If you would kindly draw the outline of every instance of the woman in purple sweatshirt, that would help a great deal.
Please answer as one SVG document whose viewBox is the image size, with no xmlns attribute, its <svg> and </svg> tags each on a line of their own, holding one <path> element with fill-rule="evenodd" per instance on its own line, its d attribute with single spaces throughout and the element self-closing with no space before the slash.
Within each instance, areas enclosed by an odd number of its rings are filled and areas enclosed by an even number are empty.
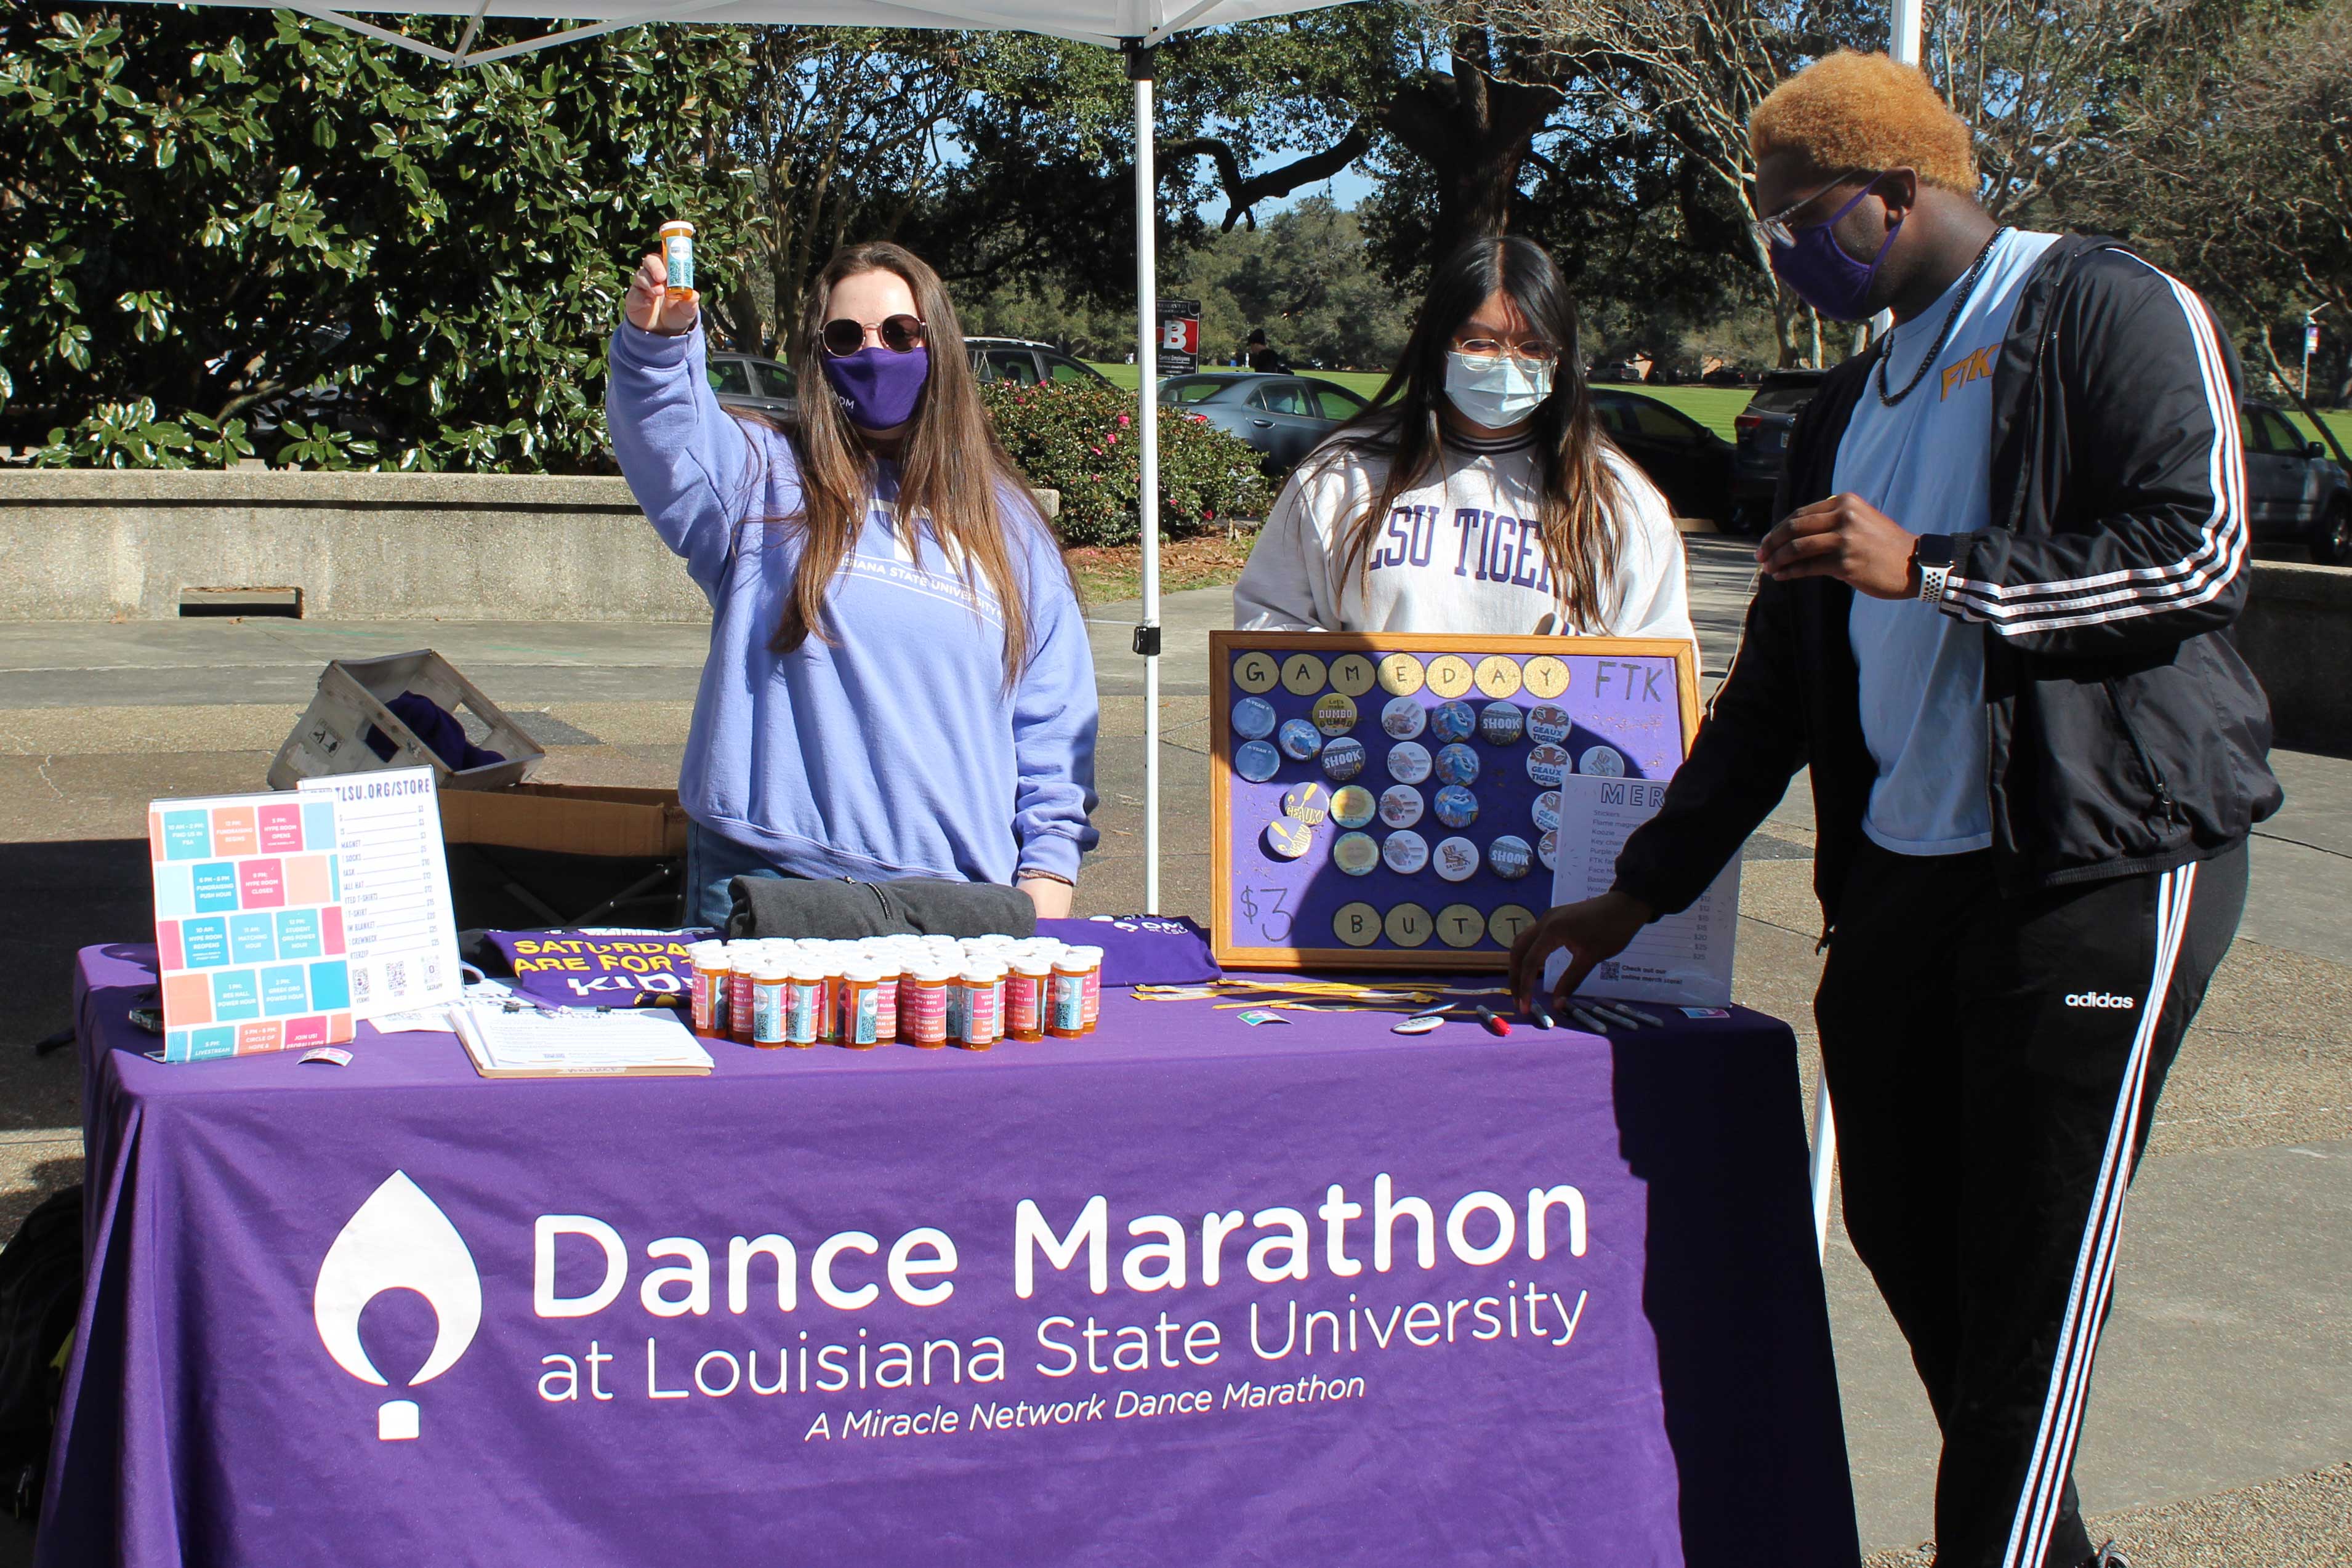
<svg viewBox="0 0 2352 1568">
<path fill-rule="evenodd" d="M 635 273 L 610 351 L 607 413 L 617 460 L 646 516 L 710 601 L 716 617 L 681 774 L 681 802 L 690 817 L 688 915 L 698 923 L 724 925 L 733 877 L 933 877 L 1018 885 L 1047 917 L 1067 915 L 1082 852 L 1090 846 L 1097 700 L 1084 621 L 1056 540 L 987 423 L 953 309 L 935 272 L 905 248 L 877 243 L 843 249 L 818 277 L 792 351 L 801 374 L 799 420 L 790 430 L 726 413 L 711 393 L 695 302 L 669 302 L 663 257 L 650 254 Z"/>
</svg>

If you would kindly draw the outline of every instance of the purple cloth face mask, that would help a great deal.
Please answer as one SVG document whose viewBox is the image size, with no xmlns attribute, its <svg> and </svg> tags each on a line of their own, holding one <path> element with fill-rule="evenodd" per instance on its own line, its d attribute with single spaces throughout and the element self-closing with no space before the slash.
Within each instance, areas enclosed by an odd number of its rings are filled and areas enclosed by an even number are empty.
<svg viewBox="0 0 2352 1568">
<path fill-rule="evenodd" d="M 1793 229 L 1794 244 L 1770 246 L 1770 262 L 1775 274 L 1796 294 L 1822 315 L 1842 321 L 1860 321 L 1870 314 L 1867 302 L 1876 271 L 1901 228 L 1901 219 L 1889 231 L 1877 255 L 1867 264 L 1855 260 L 1835 241 L 1833 226 L 1872 193 L 1867 186 L 1827 221 Z"/>
<path fill-rule="evenodd" d="M 851 423 L 866 430 L 886 430 L 906 423 L 912 417 L 929 377 L 928 348 L 917 348 L 902 353 L 879 346 L 869 346 L 850 356 L 822 358 L 826 380 L 842 400 Z"/>
</svg>

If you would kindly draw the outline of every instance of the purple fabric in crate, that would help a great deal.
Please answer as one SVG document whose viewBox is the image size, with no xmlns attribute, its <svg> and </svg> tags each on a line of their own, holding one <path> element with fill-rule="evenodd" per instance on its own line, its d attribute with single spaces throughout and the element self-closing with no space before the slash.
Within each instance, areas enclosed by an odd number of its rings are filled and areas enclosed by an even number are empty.
<svg viewBox="0 0 2352 1568">
<path fill-rule="evenodd" d="M 456 772 L 506 762 L 504 755 L 477 746 L 467 739 L 460 721 L 429 699 L 413 692 L 404 692 L 384 705 L 447 767 Z M 380 760 L 389 760 L 397 749 L 397 744 L 379 727 L 371 726 L 364 735 L 365 743 Z"/>
<path fill-rule="evenodd" d="M 1147 984 L 1187 984 L 1217 978 L 1220 974 L 1205 931 L 1187 917 L 1122 915 L 1090 919 L 1039 920 L 1036 932 L 1068 944 L 1099 946 L 1104 950 L 1103 985 L 1121 988 Z"/>
</svg>

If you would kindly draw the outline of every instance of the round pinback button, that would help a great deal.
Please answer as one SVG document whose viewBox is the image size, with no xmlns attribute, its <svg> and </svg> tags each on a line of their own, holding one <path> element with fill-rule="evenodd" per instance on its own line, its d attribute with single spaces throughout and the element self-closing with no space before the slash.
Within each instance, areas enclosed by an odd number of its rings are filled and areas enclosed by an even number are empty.
<svg viewBox="0 0 2352 1568">
<path fill-rule="evenodd" d="M 1232 667 L 1233 683 L 1245 693 L 1263 693 L 1271 690 L 1280 677 L 1280 669 L 1272 654 L 1260 651 L 1251 651 L 1237 656 Z"/>
<path fill-rule="evenodd" d="M 1573 719 L 1567 710 L 1555 705 L 1544 704 L 1535 707 L 1528 715 L 1527 727 L 1528 737 L 1538 744 L 1557 745 L 1565 741 L 1573 728 Z"/>
<path fill-rule="evenodd" d="M 1579 759 L 1579 771 L 1583 774 L 1605 777 L 1622 777 L 1625 772 L 1624 758 L 1613 747 L 1604 745 L 1597 745 L 1586 749 Z"/>
<path fill-rule="evenodd" d="M 1465 743 L 1457 742 L 1443 747 L 1436 754 L 1433 764 L 1436 775 L 1442 783 L 1465 785 L 1475 781 L 1480 770 L 1480 760 L 1475 749 Z"/>
<path fill-rule="evenodd" d="M 1337 783 L 1359 777 L 1364 768 L 1368 754 L 1362 743 L 1350 737 L 1344 736 L 1327 741 L 1320 755 L 1321 765 L 1327 777 Z"/>
<path fill-rule="evenodd" d="M 1458 785 L 1447 785 L 1437 791 L 1433 806 L 1435 814 L 1442 824 L 1453 828 L 1467 827 L 1478 815 L 1478 805 L 1475 794 L 1467 788 Z"/>
<path fill-rule="evenodd" d="M 1235 771 L 1244 779 L 1252 782 L 1265 782 L 1275 777 L 1281 765 L 1281 756 L 1273 745 L 1264 740 L 1251 740 L 1239 747 L 1234 753 L 1234 764 Z"/>
<path fill-rule="evenodd" d="M 1515 904 L 1507 904 L 1495 909 L 1488 916 L 1488 936 L 1496 946 L 1507 949 L 1513 946 L 1521 933 L 1535 923 L 1535 916 L 1527 907 Z"/>
<path fill-rule="evenodd" d="M 1441 841 L 1433 852 L 1433 863 L 1437 874 L 1449 883 L 1465 882 L 1476 873 L 1482 861 L 1477 846 L 1465 837 L 1453 836 Z"/>
<path fill-rule="evenodd" d="M 1403 741 L 1391 747 L 1387 758 L 1387 769 L 1392 779 L 1402 783 L 1417 784 L 1428 779 L 1433 766 L 1431 755 L 1426 747 L 1416 741 Z"/>
<path fill-rule="evenodd" d="M 1570 759 L 1565 749 L 1554 745 L 1539 745 L 1529 752 L 1525 765 L 1529 779 L 1543 789 L 1556 789 L 1570 770 Z"/>
<path fill-rule="evenodd" d="M 1391 828 L 1410 828 L 1421 821 L 1426 808 L 1421 790 L 1408 785 L 1394 785 L 1381 793 L 1379 804 L 1379 815 L 1383 825 Z"/>
<path fill-rule="evenodd" d="M 1433 658 L 1426 667 L 1426 678 L 1430 690 L 1442 698 L 1452 699 L 1465 696 L 1474 686 L 1473 670 L 1468 661 L 1457 655 L 1448 653 Z"/>
<path fill-rule="evenodd" d="M 1391 1034 L 1415 1036 L 1431 1032 L 1444 1026 L 1447 1020 L 1443 1014 L 1432 1014 L 1406 1018 L 1391 1027 Z"/>
<path fill-rule="evenodd" d="M 1539 838 L 1537 847 L 1537 856 L 1539 862 L 1547 871 L 1557 870 L 1557 845 L 1558 836 L 1556 831 L 1546 831 Z"/>
<path fill-rule="evenodd" d="M 1423 733 L 1427 721 L 1427 712 L 1417 700 L 1410 696 L 1391 697 L 1382 708 L 1381 722 L 1383 732 L 1393 739 L 1412 739 Z"/>
<path fill-rule="evenodd" d="M 1466 740 L 1477 730 L 1477 715 L 1469 703 L 1456 700 L 1442 703 L 1430 715 L 1429 725 L 1432 735 L 1439 741 L 1448 743 Z"/>
<path fill-rule="evenodd" d="M 1400 653 L 1381 657 L 1377 666 L 1378 684 L 1384 692 L 1396 696 L 1410 695 L 1421 690 L 1425 681 L 1424 668 L 1419 659 L 1413 654 Z"/>
<path fill-rule="evenodd" d="M 1347 785 L 1332 792 L 1330 807 L 1332 820 L 1341 828 L 1353 829 L 1365 826 L 1378 814 L 1379 803 L 1370 790 L 1360 785 Z"/>
<path fill-rule="evenodd" d="M 1412 902 L 1391 906 L 1383 922 L 1383 932 L 1392 945 L 1406 947 L 1417 947 L 1424 944 L 1433 933 L 1433 922 L 1425 908 Z"/>
<path fill-rule="evenodd" d="M 1516 835 L 1501 835 L 1488 845 L 1487 862 L 1496 875 L 1506 880 L 1517 880 L 1527 875 L 1533 863 L 1533 852 L 1526 840 Z"/>
<path fill-rule="evenodd" d="M 1540 655 L 1528 660 L 1521 671 L 1526 690 L 1539 699 L 1552 699 L 1560 696 L 1568 690 L 1570 681 L 1569 667 L 1561 659 L 1549 655 Z"/>
<path fill-rule="evenodd" d="M 1249 696 L 1236 703 L 1232 711 L 1232 727 L 1234 733 L 1244 739 L 1262 739 L 1271 735 L 1276 727 L 1277 716 L 1272 705 L 1262 697 Z"/>
<path fill-rule="evenodd" d="M 1517 694 L 1522 685 L 1522 672 L 1515 659 L 1497 654 L 1483 658 L 1475 667 L 1474 677 L 1477 689 L 1488 696 L 1496 699 L 1507 698 Z"/>
<path fill-rule="evenodd" d="M 1305 855 L 1312 846 L 1314 835 L 1312 827 L 1305 822 L 1285 817 L 1276 819 L 1268 824 L 1265 836 L 1269 852 L 1286 860 L 1296 860 Z"/>
<path fill-rule="evenodd" d="M 1409 830 L 1391 833 L 1382 846 L 1382 859 L 1390 870 L 1400 874 L 1416 874 L 1426 866 L 1429 857 L 1428 844 L 1420 833 Z"/>
<path fill-rule="evenodd" d="M 1351 876 L 1363 876 L 1373 871 L 1381 862 L 1381 855 L 1379 844 L 1369 834 L 1350 831 L 1340 835 L 1333 845 L 1332 861 L 1343 873 Z"/>
<path fill-rule="evenodd" d="M 1329 814 L 1330 797 L 1323 785 L 1311 781 L 1296 785 L 1285 793 L 1282 803 L 1285 817 L 1311 826 L 1324 821 Z"/>
<path fill-rule="evenodd" d="M 1361 697 L 1370 691 L 1376 681 L 1376 669 L 1370 658 L 1362 653 L 1349 653 L 1332 659 L 1329 669 L 1329 682 L 1335 691 L 1350 697 Z"/>
<path fill-rule="evenodd" d="M 1355 727 L 1359 719 L 1358 706 L 1351 697 L 1337 692 L 1328 692 L 1318 698 L 1313 707 L 1312 721 L 1318 729 L 1327 737 L 1337 737 L 1345 734 Z"/>
<path fill-rule="evenodd" d="M 1535 800 L 1531 811 L 1533 824 L 1540 832 L 1558 829 L 1560 818 L 1560 793 L 1557 789 L 1542 791 Z"/>
<path fill-rule="evenodd" d="M 1382 936 L 1381 914 L 1374 905 L 1361 901 L 1347 904 L 1335 913 L 1332 923 L 1334 937 L 1349 946 L 1368 947 Z"/>
<path fill-rule="evenodd" d="M 1303 719 L 1290 719 L 1281 725 L 1277 737 L 1277 742 L 1283 754 L 1296 760 L 1306 760 L 1313 758 L 1320 751 L 1324 737 L 1312 723 Z"/>
<path fill-rule="evenodd" d="M 1524 732 L 1525 717 L 1523 710 L 1515 703 L 1498 700 L 1488 705 L 1480 712 L 1479 735 L 1490 746 L 1506 747 L 1517 743 Z"/>
<path fill-rule="evenodd" d="M 1327 679 L 1327 666 L 1322 659 L 1310 653 L 1297 653 L 1286 656 L 1281 668 L 1281 680 L 1286 690 L 1296 695 L 1304 696 L 1313 695 L 1323 689 Z"/>
</svg>

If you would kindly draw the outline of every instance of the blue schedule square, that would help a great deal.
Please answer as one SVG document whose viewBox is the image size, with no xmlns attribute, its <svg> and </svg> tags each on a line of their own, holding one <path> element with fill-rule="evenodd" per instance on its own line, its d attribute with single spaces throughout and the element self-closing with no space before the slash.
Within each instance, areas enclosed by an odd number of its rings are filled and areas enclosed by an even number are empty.
<svg viewBox="0 0 2352 1568">
<path fill-rule="evenodd" d="M 277 956 L 288 959 L 316 958 L 323 955 L 322 938 L 318 914 L 313 909 L 280 911 L 276 916 Z"/>
<path fill-rule="evenodd" d="M 230 962 L 230 954 L 227 922 L 220 916 L 188 919 L 182 924 L 183 957 L 186 967 L 193 969 L 218 967 Z"/>
<path fill-rule="evenodd" d="M 187 1060 L 197 1061 L 231 1057 L 236 1053 L 236 1030 L 233 1029 L 215 1026 L 188 1030 Z"/>
<path fill-rule="evenodd" d="M 173 810 L 162 813 L 163 851 L 167 860 L 181 861 L 202 859 L 212 853 L 209 813 L 200 809 L 189 810 Z"/>
<path fill-rule="evenodd" d="M 212 979 L 214 1018 L 222 1020 L 257 1019 L 260 1015 L 260 995 L 254 970 L 232 970 L 215 974 Z"/>
<path fill-rule="evenodd" d="M 192 866 L 157 862 L 152 866 L 156 914 L 158 919 L 183 919 L 196 913 Z"/>
<path fill-rule="evenodd" d="M 236 862 L 229 862 L 199 863 L 193 870 L 194 901 L 194 911 L 198 913 L 229 912 L 239 907 L 239 890 Z"/>
<path fill-rule="evenodd" d="M 262 1006 L 267 1016 L 275 1018 L 308 1011 L 308 994 L 302 967 L 295 965 L 265 969 L 260 972 Z"/>
<path fill-rule="evenodd" d="M 302 820 L 305 852 L 331 852 L 338 848 L 335 822 L 335 806 L 331 800 L 311 800 L 303 803 Z"/>
<path fill-rule="evenodd" d="M 274 922 L 267 911 L 240 914 L 228 917 L 229 937 L 233 960 L 240 965 L 266 963 L 278 958 Z"/>
<path fill-rule="evenodd" d="M 311 1006 L 313 1010 L 331 1011 L 346 1009 L 350 1006 L 348 967 L 345 959 L 312 964 L 310 967 Z"/>
</svg>

